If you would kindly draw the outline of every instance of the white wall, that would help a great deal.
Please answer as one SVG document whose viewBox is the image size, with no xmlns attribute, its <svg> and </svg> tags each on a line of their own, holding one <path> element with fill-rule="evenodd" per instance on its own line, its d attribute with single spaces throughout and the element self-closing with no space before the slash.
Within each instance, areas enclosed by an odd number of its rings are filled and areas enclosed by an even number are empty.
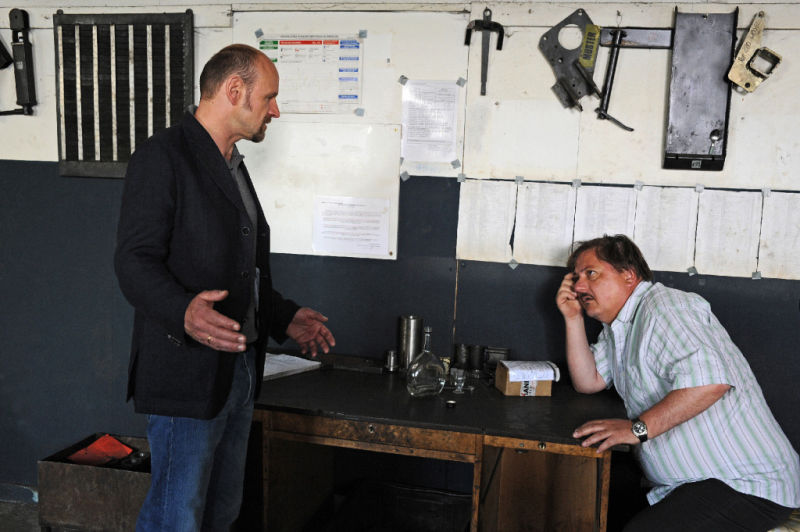
<svg viewBox="0 0 800 532">
<path fill-rule="evenodd" d="M 461 179 L 507 181 L 506 187 L 526 187 L 520 198 L 531 198 L 530 187 L 536 183 L 573 184 L 623 185 L 631 188 L 633 216 L 624 231 L 634 236 L 636 224 L 649 223 L 655 233 L 655 243 L 636 240 L 658 252 L 663 246 L 680 254 L 663 257 L 665 269 L 681 269 L 691 254 L 688 269 L 702 265 L 705 273 L 749 276 L 753 271 L 783 278 L 800 278 L 796 257 L 784 251 L 800 239 L 800 228 L 779 229 L 780 212 L 800 212 L 799 193 L 800 127 L 797 98 L 800 74 L 791 54 L 800 48 L 800 5 L 753 0 L 747 3 L 698 1 L 676 4 L 681 12 L 729 12 L 738 7 L 740 34 L 748 27 L 756 11 L 765 10 L 767 18 L 763 44 L 784 56 L 784 61 L 753 94 L 732 94 L 726 166 L 722 172 L 661 170 L 668 91 L 669 52 L 664 50 L 622 50 L 609 112 L 636 128 L 631 134 L 594 117 L 595 101 L 585 97 L 585 113 L 562 108 L 550 89 L 556 79 L 537 47 L 539 36 L 581 6 L 599 26 L 671 27 L 676 3 L 669 1 L 603 3 L 589 0 L 580 3 L 386 2 L 272 2 L 221 4 L 175 0 L 125 7 L 105 7 L 106 1 L 86 0 L 65 5 L 59 0 L 37 0 L 27 5 L 0 0 L 0 37 L 9 48 L 8 10 L 21 6 L 30 13 L 39 104 L 33 117 L 0 117 L 0 159 L 57 161 L 56 117 L 52 25 L 52 15 L 59 7 L 68 12 L 174 12 L 192 8 L 195 15 L 195 72 L 218 49 L 234 40 L 234 15 L 268 11 L 438 11 L 467 14 L 466 19 L 479 19 L 485 6 L 493 9 L 493 19 L 505 26 L 504 50 L 491 49 L 487 96 L 479 96 L 481 34 L 474 34 L 469 51 Z M 600 200 L 584 201 L 580 186 L 571 201 L 575 208 L 571 237 L 540 209 L 523 215 L 527 228 L 519 238 L 529 238 L 517 253 L 480 241 L 507 237 L 464 229 L 459 235 L 459 257 L 478 260 L 527 262 L 539 264 L 557 263 L 574 237 L 576 225 L 600 232 L 607 230 L 597 209 L 613 202 L 602 199 L 618 193 L 600 192 Z M 687 224 L 658 223 L 641 211 L 644 207 L 663 210 L 680 221 L 696 212 L 697 220 L 722 217 L 709 234 L 709 224 L 695 224 L 690 250 L 676 243 L 686 239 Z M 759 200 L 747 204 L 749 222 L 741 228 L 742 204 L 727 196 L 716 202 L 708 199 L 723 189 L 754 192 Z M 13 74 L 10 68 L 0 72 L 0 110 L 16 107 Z M 595 71 L 595 82 L 601 86 L 608 49 L 601 48 Z M 743 243 L 726 258 L 726 248 L 705 244 L 712 239 Z M 675 194 L 642 193 L 642 187 L 680 188 Z M 694 206 L 688 210 L 673 198 L 688 193 Z M 554 241 L 537 253 L 535 241 L 544 235 Z M 520 216 L 517 199 L 505 217 L 513 221 Z M 491 202 L 463 201 L 477 209 L 491 208 Z M 481 211 L 461 212 L 462 219 L 480 217 Z M 713 254 L 697 263 L 698 252 Z M 500 249 L 496 254 L 476 250 Z M 425 29 L 436 36 L 436 26 Z M 583 204 L 590 212 L 578 212 Z"/>
</svg>

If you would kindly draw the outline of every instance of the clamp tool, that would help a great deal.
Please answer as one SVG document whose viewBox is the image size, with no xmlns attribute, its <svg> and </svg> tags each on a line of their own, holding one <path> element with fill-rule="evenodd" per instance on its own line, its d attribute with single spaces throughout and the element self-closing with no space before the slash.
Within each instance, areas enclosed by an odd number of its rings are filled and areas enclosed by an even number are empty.
<svg viewBox="0 0 800 532">
<path fill-rule="evenodd" d="M 486 86 L 488 71 L 488 62 L 490 39 L 491 32 L 497 32 L 498 34 L 496 49 L 501 51 L 504 35 L 504 30 L 502 25 L 491 20 L 492 12 L 488 7 L 483 10 L 483 20 L 474 20 L 469 23 L 466 30 L 465 45 L 469 46 L 473 29 L 482 32 L 481 85 L 481 95 L 486 95 Z"/>
</svg>

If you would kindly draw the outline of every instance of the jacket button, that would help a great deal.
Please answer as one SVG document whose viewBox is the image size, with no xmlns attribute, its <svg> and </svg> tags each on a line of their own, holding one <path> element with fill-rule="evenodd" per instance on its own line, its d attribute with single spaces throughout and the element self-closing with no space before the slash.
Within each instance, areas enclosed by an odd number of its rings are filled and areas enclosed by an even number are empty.
<svg viewBox="0 0 800 532">
<path fill-rule="evenodd" d="M 244 271 L 243 273 L 242 271 L 240 275 L 242 279 L 248 279 L 250 274 L 249 273 L 248 271 Z"/>
<path fill-rule="evenodd" d="M 241 231 L 244 236 L 248 236 L 250 234 L 251 230 L 250 228 L 246 226 L 241 228 Z"/>
</svg>

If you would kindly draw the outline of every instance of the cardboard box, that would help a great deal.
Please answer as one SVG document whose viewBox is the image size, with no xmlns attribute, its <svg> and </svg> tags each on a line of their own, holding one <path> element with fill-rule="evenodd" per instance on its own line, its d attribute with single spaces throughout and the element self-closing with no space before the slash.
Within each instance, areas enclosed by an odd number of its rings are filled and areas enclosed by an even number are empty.
<svg viewBox="0 0 800 532">
<path fill-rule="evenodd" d="M 558 380 L 559 375 L 558 370 L 554 364 L 553 378 L 549 379 L 511 380 L 510 370 L 509 366 L 513 367 L 516 361 L 499 361 L 497 367 L 495 375 L 495 387 L 506 396 L 551 396 L 552 384 L 553 380 Z M 551 364 L 553 363 L 542 363 L 545 364 Z"/>
</svg>

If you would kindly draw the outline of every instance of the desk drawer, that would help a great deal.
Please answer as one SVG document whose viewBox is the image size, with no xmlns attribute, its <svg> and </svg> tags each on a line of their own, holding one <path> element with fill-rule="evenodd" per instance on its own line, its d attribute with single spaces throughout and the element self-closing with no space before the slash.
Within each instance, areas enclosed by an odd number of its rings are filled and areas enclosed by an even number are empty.
<svg viewBox="0 0 800 532">
<path fill-rule="evenodd" d="M 423 449 L 470 454 L 476 454 L 481 440 L 473 434 L 427 429 L 377 423 L 337 419 L 278 412 L 266 412 L 265 421 L 269 420 L 267 427 L 273 432 L 283 432 L 375 444 L 380 444 L 413 449 Z"/>
</svg>

